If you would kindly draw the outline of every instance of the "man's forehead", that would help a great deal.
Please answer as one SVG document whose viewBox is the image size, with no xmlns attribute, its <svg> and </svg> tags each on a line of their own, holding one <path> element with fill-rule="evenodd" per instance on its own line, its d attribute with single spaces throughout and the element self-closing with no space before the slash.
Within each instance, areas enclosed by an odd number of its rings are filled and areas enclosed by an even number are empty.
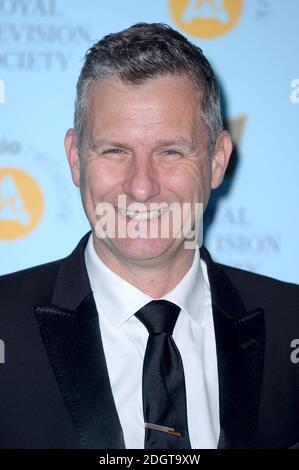
<svg viewBox="0 0 299 470">
<path fill-rule="evenodd" d="M 185 74 L 172 74 L 158 74 L 145 80 L 134 82 L 125 81 L 114 75 L 108 78 L 93 81 L 88 94 L 92 97 L 92 101 L 98 97 L 102 99 L 110 95 L 116 94 L 120 97 L 134 94 L 145 97 L 147 97 L 154 94 L 162 99 L 173 93 L 175 93 L 178 98 L 182 95 L 188 94 L 191 100 L 198 100 L 201 96 L 201 94 L 191 78 Z M 162 92 L 159 94 L 159 89 Z"/>
<path fill-rule="evenodd" d="M 155 139 L 156 145 L 184 145 L 190 146 L 190 142 L 195 143 L 194 135 L 202 131 L 202 121 L 198 111 L 198 96 L 194 96 L 190 80 L 180 76 L 167 75 L 153 79 L 149 79 L 143 84 L 133 85 L 116 78 L 107 79 L 103 81 L 97 81 L 93 87 L 93 93 L 90 97 L 87 112 L 87 125 L 92 145 L 104 144 L 106 139 L 125 143 L 128 136 L 134 137 L 140 131 L 144 139 L 148 137 L 151 142 Z"/>
<path fill-rule="evenodd" d="M 196 139 L 194 133 L 188 138 L 179 136 L 176 138 L 171 139 L 167 139 L 159 138 L 155 139 L 155 145 L 158 147 L 175 146 L 184 147 L 191 150 L 195 148 L 196 143 Z M 91 135 L 90 141 L 90 145 L 95 148 L 110 146 L 129 147 L 131 143 L 124 141 L 120 140 L 116 140 L 97 138 Z"/>
<path fill-rule="evenodd" d="M 198 95 L 193 90 L 189 80 L 187 82 L 185 77 L 162 76 L 155 79 L 149 79 L 142 85 L 130 85 L 118 79 L 113 79 L 102 81 L 97 81 L 92 88 L 87 105 L 86 112 L 90 124 L 94 121 L 98 121 L 98 126 L 104 123 L 110 125 L 112 120 L 114 125 L 131 126 L 135 120 L 137 126 L 141 126 L 171 124 L 191 128 L 191 122 L 198 119 L 199 115 L 198 111 L 199 105 Z"/>
</svg>

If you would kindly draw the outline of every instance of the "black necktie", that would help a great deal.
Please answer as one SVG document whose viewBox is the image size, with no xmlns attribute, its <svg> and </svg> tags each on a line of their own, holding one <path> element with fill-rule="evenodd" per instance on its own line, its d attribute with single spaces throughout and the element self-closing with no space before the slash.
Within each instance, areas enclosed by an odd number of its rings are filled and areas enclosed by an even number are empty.
<svg viewBox="0 0 299 470">
<path fill-rule="evenodd" d="M 142 386 L 144 419 L 145 423 L 145 448 L 154 448 L 159 449 L 172 448 L 191 449 L 188 430 L 185 383 L 183 367 L 181 356 L 172 336 L 173 330 L 180 311 L 178 306 L 166 300 L 157 300 L 149 303 L 139 310 L 135 315 L 145 326 L 149 333 L 143 364 L 143 379 Z"/>
</svg>

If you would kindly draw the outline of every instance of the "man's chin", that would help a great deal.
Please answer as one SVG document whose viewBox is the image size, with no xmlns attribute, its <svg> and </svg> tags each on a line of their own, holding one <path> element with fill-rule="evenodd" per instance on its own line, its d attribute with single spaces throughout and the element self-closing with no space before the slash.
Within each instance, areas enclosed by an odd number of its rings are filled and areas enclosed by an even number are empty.
<svg viewBox="0 0 299 470">
<path fill-rule="evenodd" d="M 119 258 L 127 259 L 132 261 L 153 260 L 161 257 L 168 252 L 171 254 L 175 249 L 175 239 L 159 239 L 139 238 L 134 239 L 116 239 L 110 242 L 113 247 L 113 251 L 117 254 Z"/>
</svg>

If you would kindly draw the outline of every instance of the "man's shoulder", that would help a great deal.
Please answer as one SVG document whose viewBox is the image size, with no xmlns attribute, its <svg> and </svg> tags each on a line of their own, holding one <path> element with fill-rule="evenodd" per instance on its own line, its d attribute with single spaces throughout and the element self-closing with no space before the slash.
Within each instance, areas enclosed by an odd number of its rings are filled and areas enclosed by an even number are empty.
<svg viewBox="0 0 299 470">
<path fill-rule="evenodd" d="M 84 261 L 84 250 L 88 239 L 91 233 L 89 232 L 83 236 L 72 252 L 65 257 L 56 260 L 11 273 L 0 276 L 0 292 L 9 288 L 21 288 L 25 286 L 27 290 L 30 285 L 37 287 L 40 286 L 44 287 L 54 285 L 58 272 L 63 264 L 68 264 L 72 263 L 70 269 L 74 269 L 78 264 L 82 264 L 82 258 Z"/>
<path fill-rule="evenodd" d="M 276 303 L 277 306 L 283 303 L 289 306 L 293 306 L 298 308 L 299 302 L 299 285 L 292 283 L 280 280 L 264 275 L 226 265 L 216 264 L 222 269 L 223 269 L 236 289 L 242 297 L 253 303 L 259 302 L 265 304 L 271 303 L 272 305 Z"/>
<path fill-rule="evenodd" d="M 0 276 L 0 285 L 5 284 L 16 283 L 23 282 L 29 280 L 37 280 L 46 275 L 51 275 L 51 273 L 55 274 L 59 268 L 64 258 L 56 260 L 50 262 L 38 265 L 3 275 Z"/>
<path fill-rule="evenodd" d="M 62 258 L 51 262 L 39 265 L 4 275 L 0 276 L 0 299 L 4 300 L 9 298 L 10 301 L 17 301 L 37 297 L 35 298 L 47 296 L 53 289 L 58 271 L 62 262 Z"/>
<path fill-rule="evenodd" d="M 76 300 L 76 292 L 81 292 L 83 288 L 85 279 L 84 262 L 84 253 L 85 247 L 90 235 L 90 231 L 82 237 L 82 238 L 72 252 L 66 257 L 50 262 L 12 273 L 0 276 L 0 310 L 2 314 L 7 306 L 6 311 L 12 310 L 19 311 L 27 308 L 32 309 L 32 305 L 46 305 L 52 302 L 54 293 L 58 290 L 63 296 L 64 289 L 68 288 L 68 292 L 74 293 L 74 297 Z M 75 279 L 77 283 L 78 290 L 73 286 Z M 81 276 L 77 277 L 81 272 Z"/>
</svg>

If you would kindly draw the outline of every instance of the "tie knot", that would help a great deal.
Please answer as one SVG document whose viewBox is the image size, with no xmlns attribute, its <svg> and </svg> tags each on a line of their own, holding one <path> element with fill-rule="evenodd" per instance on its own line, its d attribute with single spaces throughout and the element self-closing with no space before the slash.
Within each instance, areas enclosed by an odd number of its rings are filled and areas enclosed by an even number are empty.
<svg viewBox="0 0 299 470">
<path fill-rule="evenodd" d="M 149 333 L 164 333 L 172 335 L 174 328 L 176 322 L 181 309 L 176 305 L 166 300 L 156 300 L 150 302 L 140 309 L 135 315 L 144 325 L 147 329 Z"/>
</svg>

